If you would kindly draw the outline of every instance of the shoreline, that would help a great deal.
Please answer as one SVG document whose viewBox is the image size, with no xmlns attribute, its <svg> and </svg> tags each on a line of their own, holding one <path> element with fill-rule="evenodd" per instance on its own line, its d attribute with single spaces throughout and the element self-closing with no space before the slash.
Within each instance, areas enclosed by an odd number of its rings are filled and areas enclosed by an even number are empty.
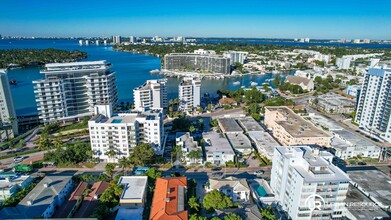
<svg viewBox="0 0 391 220">
<path fill-rule="evenodd" d="M 289 71 L 275 72 L 265 72 L 257 73 L 237 74 L 233 74 L 227 75 L 229 74 L 216 73 L 212 73 L 204 74 L 206 73 L 188 72 L 179 72 L 164 70 L 159 70 L 155 69 L 157 70 L 151 70 L 150 73 L 153 74 L 157 74 L 162 75 L 166 77 L 176 78 L 187 77 L 193 77 L 203 79 L 203 78 L 210 79 L 216 79 L 233 78 L 237 78 L 249 76 L 263 76 L 267 75 L 284 74 L 288 74 L 294 70 Z"/>
</svg>

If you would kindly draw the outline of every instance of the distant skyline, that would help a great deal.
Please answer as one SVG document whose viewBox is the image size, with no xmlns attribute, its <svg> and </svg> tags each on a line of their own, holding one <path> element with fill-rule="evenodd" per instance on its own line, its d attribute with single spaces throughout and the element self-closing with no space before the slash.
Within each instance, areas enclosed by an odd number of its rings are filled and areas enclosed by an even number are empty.
<svg viewBox="0 0 391 220">
<path fill-rule="evenodd" d="M 304 38 L 308 37 L 314 39 L 344 39 L 366 38 L 378 40 L 382 39 L 391 40 L 391 0 L 374 1 L 354 0 L 305 1 L 279 0 L 250 0 L 234 1 L 230 0 L 168 1 L 158 1 L 154 0 L 144 1 L 106 1 L 100 0 L 90 1 L 60 0 L 56 1 L 44 0 L 0 0 L 2 10 L 0 14 L 0 34 L 4 36 L 39 37 L 97 37 L 117 35 L 125 36 L 160 36 L 227 37 L 260 38 Z"/>
</svg>

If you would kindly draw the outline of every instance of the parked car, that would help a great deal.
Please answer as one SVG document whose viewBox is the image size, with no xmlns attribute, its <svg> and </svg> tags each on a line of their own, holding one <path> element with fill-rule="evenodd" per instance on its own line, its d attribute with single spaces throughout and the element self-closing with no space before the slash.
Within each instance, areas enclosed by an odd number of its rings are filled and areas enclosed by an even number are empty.
<svg viewBox="0 0 391 220">
<path fill-rule="evenodd" d="M 14 162 L 17 162 L 23 160 L 23 157 L 17 156 L 18 157 L 14 157 Z"/>
<path fill-rule="evenodd" d="M 212 171 L 219 171 L 223 168 L 219 167 L 214 167 L 216 168 L 212 168 Z"/>
<path fill-rule="evenodd" d="M 358 162 L 358 165 L 367 165 L 367 163 L 365 162 L 360 161 L 362 162 Z"/>
<path fill-rule="evenodd" d="M 223 175 L 223 172 L 216 172 L 211 175 L 214 177 L 218 177 Z"/>
<path fill-rule="evenodd" d="M 262 175 L 266 172 L 262 170 L 257 170 L 259 171 L 255 171 L 254 174 L 255 175 Z"/>
</svg>

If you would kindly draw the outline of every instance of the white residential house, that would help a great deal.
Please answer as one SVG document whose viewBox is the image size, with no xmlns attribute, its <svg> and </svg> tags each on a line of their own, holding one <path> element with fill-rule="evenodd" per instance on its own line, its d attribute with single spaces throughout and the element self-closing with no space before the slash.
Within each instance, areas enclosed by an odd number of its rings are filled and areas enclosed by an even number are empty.
<svg viewBox="0 0 391 220">
<path fill-rule="evenodd" d="M 2 173 L 0 179 L 0 203 L 12 196 L 19 191 L 24 189 L 27 188 L 34 178 L 28 175 L 18 175 L 14 173 Z"/>
<path fill-rule="evenodd" d="M 223 193 L 231 199 L 234 203 L 237 202 L 246 202 L 250 200 L 250 197 L 251 191 L 246 179 L 239 179 L 232 177 L 228 177 L 224 179 L 209 179 L 209 182 L 205 185 L 205 189 L 207 193 L 213 190 L 217 190 Z"/>
<path fill-rule="evenodd" d="M 194 139 L 190 134 L 189 132 L 178 132 L 176 135 L 176 144 L 177 146 L 181 146 L 183 158 L 187 165 L 202 164 L 203 162 L 203 156 L 202 147 L 198 145 L 197 141 L 194 141 Z M 200 157 L 201 158 L 193 158 L 195 157 L 191 155 L 196 153 L 193 152 L 198 150 Z"/>
</svg>

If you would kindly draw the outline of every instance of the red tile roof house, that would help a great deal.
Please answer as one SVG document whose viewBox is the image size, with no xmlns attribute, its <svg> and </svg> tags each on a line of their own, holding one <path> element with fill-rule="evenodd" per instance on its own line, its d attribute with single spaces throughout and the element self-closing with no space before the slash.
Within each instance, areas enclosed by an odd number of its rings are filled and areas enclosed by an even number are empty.
<svg viewBox="0 0 391 220">
<path fill-rule="evenodd" d="M 156 188 L 155 188 L 150 216 L 150 220 L 188 220 L 188 211 L 184 209 L 187 185 L 187 181 L 186 177 L 172 177 L 170 178 L 158 178 L 156 182 Z"/>
<path fill-rule="evenodd" d="M 74 213 L 73 217 L 76 218 L 87 218 L 92 215 L 94 211 L 98 204 L 100 195 L 109 187 L 110 183 L 108 182 L 103 181 L 99 181 L 99 182 L 94 183 L 92 187 L 92 191 L 86 196 L 84 198 L 80 208 Z"/>
<path fill-rule="evenodd" d="M 70 214 L 73 209 L 78 202 L 79 198 L 81 201 L 83 193 L 87 188 L 89 183 L 85 182 L 80 182 L 78 186 L 76 188 L 72 193 L 69 198 L 63 206 L 57 211 L 55 217 L 58 218 L 67 218 Z"/>
</svg>

